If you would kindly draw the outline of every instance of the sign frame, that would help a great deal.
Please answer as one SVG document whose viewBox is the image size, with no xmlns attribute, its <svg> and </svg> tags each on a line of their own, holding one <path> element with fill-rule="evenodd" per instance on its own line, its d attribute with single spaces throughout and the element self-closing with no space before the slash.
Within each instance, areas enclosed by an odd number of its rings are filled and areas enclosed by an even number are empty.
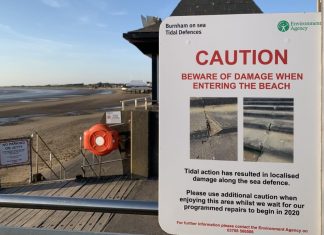
<svg viewBox="0 0 324 235">
<path fill-rule="evenodd" d="M 0 144 L 5 143 L 21 141 L 25 141 L 26 142 L 27 152 L 26 150 L 27 156 L 27 161 L 23 162 L 19 162 L 11 164 L 2 164 L 2 160 L 1 151 L 0 152 L 0 169 L 3 168 L 17 167 L 18 166 L 31 165 L 32 163 L 32 138 L 30 137 L 20 137 L 18 138 L 2 139 L 0 140 Z"/>
<path fill-rule="evenodd" d="M 107 122 L 105 123 L 109 125 L 114 124 L 121 124 L 122 122 L 121 111 L 108 111 L 105 114 L 106 119 L 105 121 Z"/>
<path fill-rule="evenodd" d="M 197 16 L 170 17 L 160 25 L 160 120 L 159 165 L 159 223 L 166 232 L 177 234 L 213 234 L 238 233 L 273 234 L 272 230 L 278 229 L 280 235 L 301 230 L 303 233 L 318 234 L 320 229 L 321 186 L 322 182 L 320 169 L 321 153 L 321 100 L 322 90 L 320 82 L 320 53 L 319 49 L 321 21 L 317 13 L 293 13 L 289 14 L 264 14 L 257 18 L 251 15 Z M 261 153 L 265 150 L 291 156 L 290 162 L 281 162 L 267 156 L 266 161 L 255 163 L 246 156 L 243 148 L 252 142 L 250 137 L 255 134 L 244 130 L 243 122 L 250 119 L 244 109 L 248 110 L 248 105 L 259 102 L 259 97 L 275 103 L 286 102 L 291 106 L 292 113 L 286 112 L 284 117 L 290 120 L 291 139 L 280 140 L 280 146 L 273 142 L 267 146 L 263 145 L 262 138 L 258 138 L 256 144 Z M 203 153 L 216 153 L 206 148 L 201 151 L 203 156 L 196 154 L 197 139 L 201 139 L 201 146 L 205 143 L 211 143 L 204 139 L 222 130 L 231 130 L 235 129 L 230 122 L 221 124 L 214 122 L 213 116 L 217 117 L 219 111 L 212 111 L 210 106 L 206 112 L 205 104 L 217 106 L 217 102 L 232 102 L 232 98 L 238 98 L 237 102 L 232 103 L 237 115 L 237 149 L 233 158 L 221 159 L 215 154 L 208 159 Z M 299 203 L 300 209 L 293 215 L 290 210 L 286 210 L 286 197 Z M 250 41 L 255 32 L 262 37 Z M 176 120 L 172 119 L 168 113 L 178 114 Z M 193 126 L 191 120 L 198 120 L 199 125 Z M 236 74 L 242 80 L 247 82 L 236 82 Z M 302 190 L 307 185 L 308 195 Z M 258 25 L 265 29 L 255 31 Z M 297 204 L 291 203 L 290 207 L 297 208 Z M 261 79 L 255 75 L 268 75 Z M 306 119 L 309 126 L 302 127 Z M 240 198 L 253 198 L 241 202 Z M 226 37 L 217 35 L 221 31 Z M 282 79 L 281 74 L 290 76 Z M 313 106 L 308 105 L 306 101 L 311 101 Z M 251 77 L 241 76 L 252 73 Z M 279 85 L 283 80 L 288 81 Z M 306 223 L 306 219 L 313 222 Z"/>
</svg>

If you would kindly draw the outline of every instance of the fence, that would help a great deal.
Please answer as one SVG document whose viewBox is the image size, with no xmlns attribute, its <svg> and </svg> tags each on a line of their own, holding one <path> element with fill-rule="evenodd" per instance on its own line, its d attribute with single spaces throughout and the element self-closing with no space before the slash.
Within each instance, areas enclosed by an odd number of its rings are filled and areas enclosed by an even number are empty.
<svg viewBox="0 0 324 235">
<path fill-rule="evenodd" d="M 125 214 L 148 215 L 158 215 L 158 202 L 152 201 L 117 200 L 91 199 L 56 197 L 32 196 L 1 194 L 0 197 L 0 207 L 20 208 L 35 209 L 58 210 L 85 211 L 83 212 L 104 212 Z M 98 233 L 69 231 L 56 231 L 44 229 L 36 229 L 16 228 L 0 227 L 2 232 L 6 231 L 5 234 L 22 235 L 49 234 L 86 234 L 93 235 Z M 101 234 L 112 234 L 110 233 L 100 233 Z"/>
<path fill-rule="evenodd" d="M 48 145 L 45 141 L 39 134 L 36 130 L 31 136 L 34 140 L 35 137 L 35 143 L 36 147 L 32 146 L 32 151 L 36 154 L 35 161 L 36 174 L 39 174 L 39 160 L 41 160 L 45 165 L 57 179 L 65 179 L 66 173 L 66 169 L 62 163 L 57 156 L 56 156 Z M 39 152 L 40 144 L 42 144 L 49 154 L 49 161 L 48 163 L 44 155 L 40 151 Z M 55 160 L 59 165 L 59 169 L 60 167 L 59 174 L 55 171 L 55 165 L 54 167 Z"/>
<path fill-rule="evenodd" d="M 124 111 L 126 108 L 127 104 L 131 104 L 131 107 L 137 108 L 142 107 L 144 107 L 145 110 L 147 110 L 149 105 L 151 105 L 158 102 L 156 100 L 152 100 L 150 96 L 146 97 L 132 99 L 120 101 L 121 103 L 121 109 Z"/>
</svg>

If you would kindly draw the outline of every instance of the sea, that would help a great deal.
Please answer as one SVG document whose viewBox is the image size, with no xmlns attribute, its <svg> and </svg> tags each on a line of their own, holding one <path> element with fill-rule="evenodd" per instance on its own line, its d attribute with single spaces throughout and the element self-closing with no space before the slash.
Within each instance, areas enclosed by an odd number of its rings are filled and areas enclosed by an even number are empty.
<svg viewBox="0 0 324 235">
<path fill-rule="evenodd" d="M 86 96 L 96 94 L 111 94 L 113 91 L 106 89 L 87 89 L 83 88 L 77 89 L 71 89 L 65 88 L 61 89 L 57 88 L 11 88 L 6 88 L 0 87 L 0 112 L 1 110 L 1 105 L 9 105 L 13 103 L 26 103 L 36 101 L 51 101 L 63 99 L 69 97 Z M 35 117 L 45 116 L 47 115 L 38 113 L 36 114 L 32 114 L 15 116 L 5 117 L 0 116 L 0 126 L 11 125 L 16 124 L 23 120 L 29 119 Z"/>
<path fill-rule="evenodd" d="M 0 88 L 0 103 L 24 102 L 29 102 L 47 100 L 57 100 L 68 97 L 81 96 L 96 94 L 110 94 L 111 92 L 110 90 L 102 89 L 69 89 L 47 88 Z"/>
</svg>

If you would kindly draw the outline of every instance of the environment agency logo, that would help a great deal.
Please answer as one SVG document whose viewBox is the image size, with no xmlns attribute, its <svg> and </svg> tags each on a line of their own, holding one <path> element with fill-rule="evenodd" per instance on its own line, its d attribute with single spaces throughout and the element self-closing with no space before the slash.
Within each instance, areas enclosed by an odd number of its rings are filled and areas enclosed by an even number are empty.
<svg viewBox="0 0 324 235">
<path fill-rule="evenodd" d="M 288 31 L 290 26 L 289 27 L 289 23 L 285 20 L 281 20 L 278 24 L 277 27 L 279 31 L 284 32 Z"/>
<path fill-rule="evenodd" d="M 300 20 L 295 21 L 293 20 L 289 22 L 286 20 L 281 20 L 277 25 L 277 29 L 281 32 L 293 31 L 298 32 L 305 32 L 313 29 L 317 27 L 318 28 L 322 25 L 321 21 L 315 20 L 306 21 Z"/>
</svg>

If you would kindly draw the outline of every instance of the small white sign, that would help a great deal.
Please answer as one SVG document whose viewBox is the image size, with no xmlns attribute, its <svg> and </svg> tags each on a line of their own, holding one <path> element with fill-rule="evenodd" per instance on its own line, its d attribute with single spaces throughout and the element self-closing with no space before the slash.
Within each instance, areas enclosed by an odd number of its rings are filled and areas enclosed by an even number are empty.
<svg viewBox="0 0 324 235">
<path fill-rule="evenodd" d="M 121 112 L 119 111 L 109 111 L 111 112 L 106 112 L 106 124 L 120 124 L 121 122 Z"/>
<path fill-rule="evenodd" d="M 30 160 L 30 140 L 28 139 L 14 139 L 10 140 L 6 140 L 0 141 L 0 167 L 4 167 L 20 165 L 29 164 Z"/>
</svg>

